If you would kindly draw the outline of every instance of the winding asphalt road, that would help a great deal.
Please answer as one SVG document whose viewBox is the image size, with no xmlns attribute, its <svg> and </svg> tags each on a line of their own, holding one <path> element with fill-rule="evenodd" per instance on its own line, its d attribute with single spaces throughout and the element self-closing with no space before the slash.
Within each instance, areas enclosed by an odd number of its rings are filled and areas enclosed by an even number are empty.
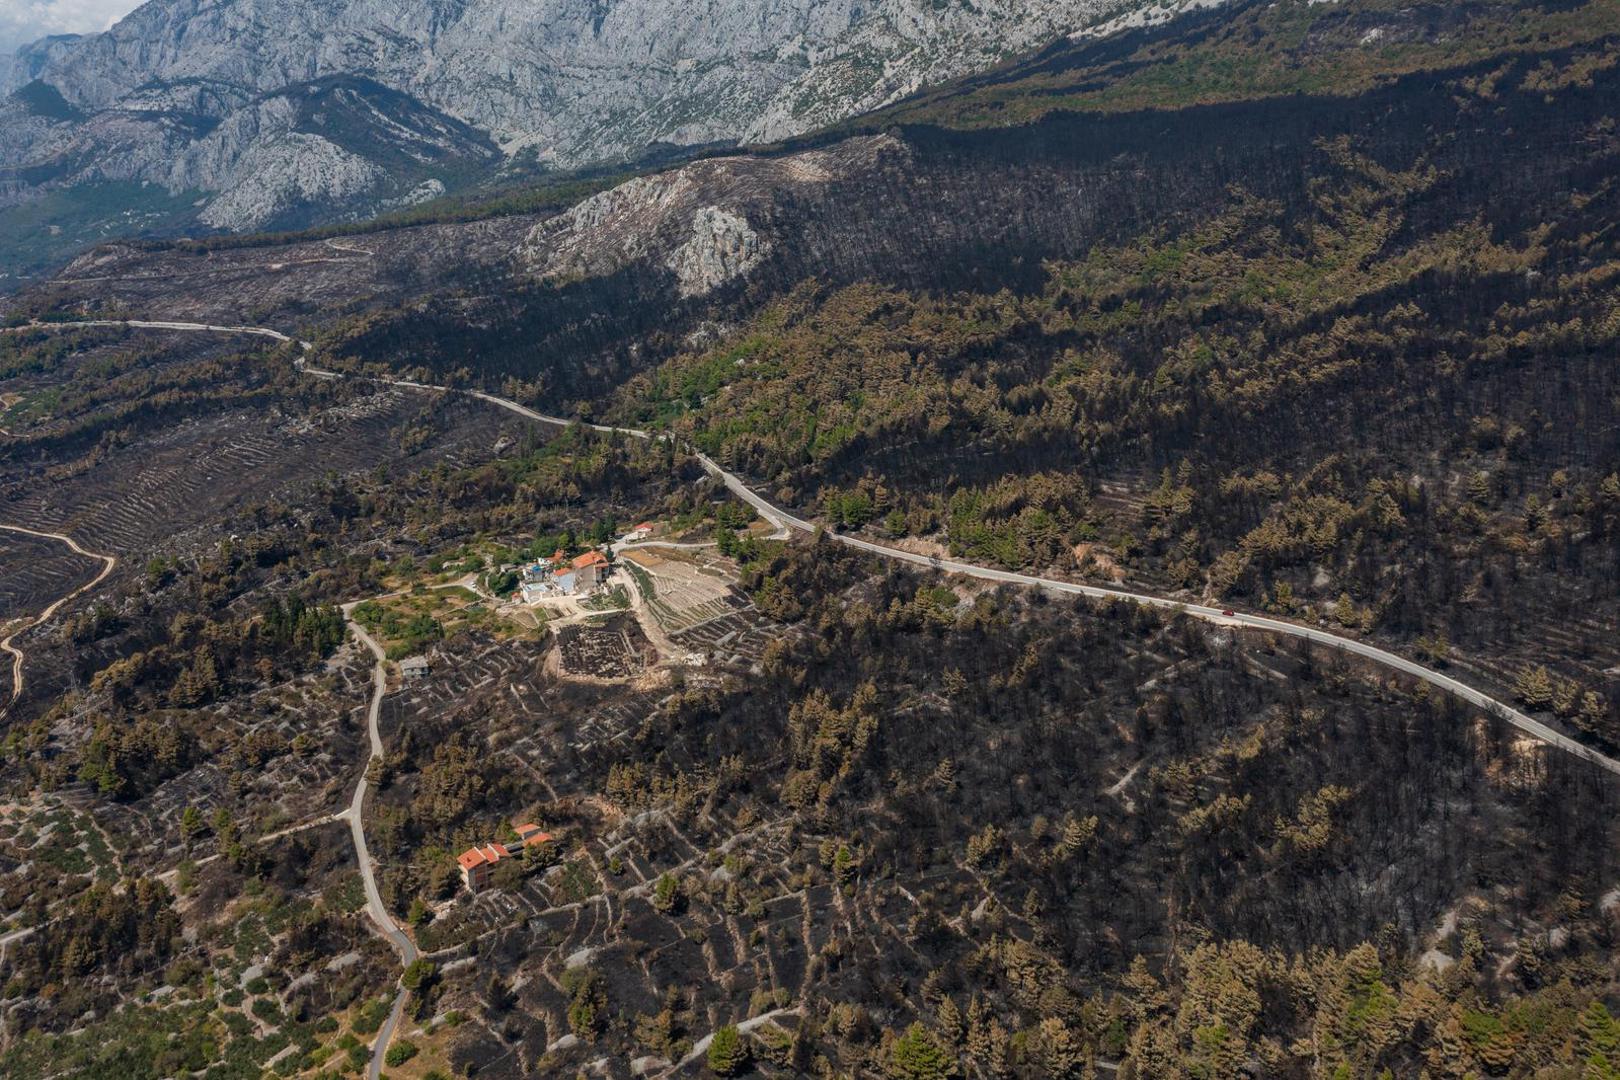
<svg viewBox="0 0 1620 1080">
<path fill-rule="evenodd" d="M 1620 762 L 1557 732 L 1531 717 L 1455 679 L 1367 643 L 1287 621 L 1206 606 L 1130 591 L 1054 580 L 909 552 L 846 535 L 827 533 L 831 539 L 861 551 L 949 573 L 962 574 L 984 580 L 1044 589 L 1052 592 L 1105 600 L 1121 600 L 1184 614 L 1219 625 L 1261 630 L 1288 636 L 1364 658 L 1422 680 L 1485 710 L 1540 740 L 1620 776 Z M 701 453 L 698 457 L 709 472 L 722 480 L 730 490 L 776 526 L 814 532 L 816 524 L 780 510 Z"/>
<path fill-rule="evenodd" d="M 1184 602 L 1140 592 L 1060 581 L 909 552 L 854 537 L 828 532 L 827 538 L 862 552 L 947 573 L 1101 600 L 1121 600 L 1188 615 L 1219 626 L 1258 630 L 1293 638 L 1359 657 L 1426 682 L 1477 707 L 1549 745 L 1619 776 L 1620 763 L 1554 730 L 1531 717 L 1455 679 L 1367 643 L 1287 621 Z M 336 816 L 348 820 L 364 886 L 369 916 L 408 966 L 419 956 L 413 941 L 394 922 L 380 896 L 363 828 L 363 809 L 368 782 L 363 771 L 347 810 Z M 777 507 L 706 455 L 696 454 L 704 469 L 776 527 L 778 535 L 819 530 L 815 523 Z M 98 320 L 40 326 L 118 325 L 163 330 L 253 335 L 298 345 L 307 356 L 313 345 L 270 328 L 170 321 Z M 353 632 L 376 658 L 367 720 L 372 762 L 384 757 L 378 726 L 380 708 L 386 689 L 385 654 L 376 641 L 348 616 L 358 602 L 342 605 Z M 381 379 L 389 385 L 428 392 L 460 392 L 539 423 L 566 428 L 576 421 L 545 414 L 488 392 L 452 388 L 399 379 Z M 66 536 L 0 524 L 0 529 L 60 540 L 80 554 L 104 560 L 104 569 L 94 580 L 55 602 L 23 630 L 47 620 L 65 603 L 103 581 L 116 565 L 116 558 L 86 551 Z M 372 1047 L 367 1080 L 379 1080 L 386 1051 L 400 1023 L 409 992 L 401 987 Z M 14 701 L 22 689 L 22 654 L 10 644 L 18 631 L 0 643 L 14 658 Z M 592 430 L 643 439 L 660 438 L 642 430 L 587 423 Z M 300 357 L 296 367 L 315 378 L 346 378 L 342 373 L 316 368 Z M 1 946 L 29 931 L 20 931 L 0 939 Z M 688 1060 L 700 1054 L 696 1046 Z"/>
<path fill-rule="evenodd" d="M 1473 687 L 1376 646 L 1292 622 L 1194 604 L 1140 592 L 1066 582 L 908 552 L 855 537 L 829 532 L 828 539 L 881 557 L 980 579 L 1105 600 L 1121 600 L 1182 613 L 1218 625 L 1259 630 L 1290 637 L 1359 657 L 1422 680 L 1476 706 L 1541 741 L 1620 777 L 1620 762 L 1586 746 Z M 697 455 L 702 467 L 780 530 L 817 531 L 818 525 L 780 509 L 704 454 Z M 91 325 L 123 325 L 158 329 L 253 334 L 284 342 L 296 342 L 307 355 L 313 345 L 269 328 L 192 323 L 132 321 L 100 321 Z M 406 380 L 383 379 L 386 384 L 433 392 L 462 392 L 536 422 L 567 427 L 574 421 L 548 415 L 483 391 L 464 391 Z M 588 424 L 591 429 L 645 439 L 655 437 L 643 430 Z M 300 360 L 299 368 L 316 377 L 341 378 L 341 373 L 316 368 Z"/>
</svg>

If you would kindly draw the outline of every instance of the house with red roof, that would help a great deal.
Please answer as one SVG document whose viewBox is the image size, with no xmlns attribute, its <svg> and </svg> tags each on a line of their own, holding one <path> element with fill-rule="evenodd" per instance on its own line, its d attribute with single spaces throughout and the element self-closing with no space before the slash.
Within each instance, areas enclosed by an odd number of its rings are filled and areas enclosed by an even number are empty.
<svg viewBox="0 0 1620 1080">
<path fill-rule="evenodd" d="M 570 565 L 575 581 L 574 591 L 582 591 L 586 589 L 593 588 L 606 578 L 610 569 L 609 560 L 599 551 L 593 550 L 574 559 Z"/>
<path fill-rule="evenodd" d="M 553 835 L 540 829 L 536 824 L 524 823 L 513 827 L 519 839 L 513 844 L 492 843 L 469 848 L 457 858 L 463 883 L 475 896 L 489 885 L 495 868 L 502 860 L 519 856 L 527 848 L 549 842 L 553 839 Z"/>
<path fill-rule="evenodd" d="M 469 891 L 476 894 L 488 886 L 494 867 L 501 859 L 508 857 L 508 853 L 504 845 L 489 844 L 471 848 L 463 852 L 458 858 L 462 881 Z"/>
<path fill-rule="evenodd" d="M 592 590 L 608 577 L 611 571 L 611 562 L 601 551 L 593 550 L 571 559 L 560 549 L 550 559 L 537 562 L 525 571 L 522 592 L 525 603 L 539 603 L 544 597 L 577 595 Z"/>
</svg>

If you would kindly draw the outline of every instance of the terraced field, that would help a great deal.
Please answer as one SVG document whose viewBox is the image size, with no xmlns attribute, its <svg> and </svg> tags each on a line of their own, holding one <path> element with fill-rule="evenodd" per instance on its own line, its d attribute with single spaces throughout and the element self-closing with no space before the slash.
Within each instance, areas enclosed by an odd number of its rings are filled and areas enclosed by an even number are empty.
<svg viewBox="0 0 1620 1080">
<path fill-rule="evenodd" d="M 145 562 L 144 557 L 187 536 L 202 542 L 221 518 L 252 503 L 264 503 L 325 475 L 362 472 L 403 457 L 394 433 L 420 405 L 420 399 L 402 390 L 383 391 L 355 405 L 332 410 L 312 422 L 263 413 L 231 413 L 188 422 L 154 432 L 111 454 L 93 470 L 58 483 L 41 483 L 37 477 L 16 485 L 4 507 L 8 522 L 71 534 L 87 546 Z M 424 467 L 442 460 L 454 465 L 482 454 L 499 436 L 499 419 L 488 410 L 457 402 L 446 407 L 458 413 L 447 437 L 410 458 L 410 465 Z"/>
<path fill-rule="evenodd" d="M 0 629 L 10 621 L 34 618 L 52 602 L 93 578 L 101 568 L 98 561 L 77 555 L 58 541 L 0 530 L 0 602 Z M 8 508 L 0 504 L 0 524 L 11 521 L 6 515 Z"/>
<path fill-rule="evenodd" d="M 364 762 L 364 708 L 370 679 L 370 658 L 350 646 L 337 656 L 325 671 L 234 698 L 214 707 L 208 725 L 211 737 L 226 746 L 260 745 L 275 748 L 261 759 L 221 751 L 142 798 L 119 805 L 86 798 L 85 805 L 133 856 L 162 866 L 180 855 L 180 818 L 189 806 L 197 809 L 206 820 L 223 807 L 249 836 L 260 836 L 340 811 Z"/>
<path fill-rule="evenodd" d="M 6 711 L 25 694 L 30 679 L 28 650 L 46 633 L 53 614 L 96 585 L 113 569 L 113 564 L 94 558 L 54 537 L 37 537 L 13 526 L 0 528 L 0 541 L 11 540 L 10 550 L 0 546 L 0 566 L 5 568 L 4 596 L 0 598 L 0 712 Z"/>
<path fill-rule="evenodd" d="M 523 716 L 543 716 L 550 710 L 538 683 L 544 647 L 540 643 L 527 640 L 496 641 L 480 636 L 467 646 L 452 653 L 444 649 L 434 651 L 430 676 L 403 684 L 383 701 L 382 726 L 385 739 L 390 739 L 405 727 L 430 721 L 460 705 L 486 697 L 505 698 L 515 703 Z"/>
<path fill-rule="evenodd" d="M 639 587 L 647 609 L 666 633 L 675 635 L 715 618 L 720 618 L 747 606 L 747 601 L 737 595 L 724 571 L 698 556 L 649 549 L 627 551 L 624 556 Z"/>
<path fill-rule="evenodd" d="M 559 628 L 557 634 L 561 671 L 569 676 L 609 679 L 631 678 L 644 672 L 653 658 L 654 652 L 633 619 L 619 617 L 604 620 L 601 625 L 582 623 Z"/>
<path fill-rule="evenodd" d="M 106 582 L 64 606 L 54 621 L 74 617 L 97 598 L 143 590 L 145 568 L 154 556 L 181 562 L 214 550 L 231 532 L 226 523 L 268 503 L 295 503 L 326 477 L 367 474 L 381 466 L 413 471 L 443 463 L 451 466 L 486 460 L 510 426 L 492 410 L 456 400 L 436 403 L 441 421 L 427 440 L 409 451 L 401 445 L 401 433 L 420 423 L 423 395 L 393 388 L 307 414 L 305 403 L 200 417 L 126 436 L 102 448 L 101 459 L 89 468 L 48 476 L 16 461 L 0 463 L 0 522 L 72 536 L 85 548 L 118 557 L 118 566 Z M 40 598 L 61 596 L 96 568 L 31 543 L 4 562 L 23 571 L 1 575 L 0 612 L 40 610 Z M 24 633 L 17 645 L 28 653 L 25 696 L 29 701 L 50 701 L 116 657 L 101 655 L 96 645 L 71 649 L 40 629 Z M 10 667 L 3 676 L 9 698 Z"/>
<path fill-rule="evenodd" d="M 520 980 L 527 1047 L 569 1045 L 568 996 L 560 987 L 564 973 L 586 965 L 609 974 L 615 1000 L 654 1001 L 658 990 L 702 971 L 707 986 L 752 994 L 767 1006 L 800 998 L 815 954 L 833 940 L 870 942 L 871 947 L 899 932 L 893 922 L 905 918 L 910 908 L 896 891 L 892 910 L 883 913 L 858 902 L 841 913 L 829 885 L 803 890 L 785 869 L 814 857 L 814 843 L 797 837 L 781 822 L 754 823 L 712 848 L 662 810 L 635 815 L 572 850 L 562 862 L 511 892 L 491 890 L 474 899 L 462 899 L 437 929 L 441 944 L 429 954 L 453 986 L 471 986 L 479 975 L 474 956 L 523 956 Z M 722 894 L 733 877 L 745 875 L 758 905 L 731 913 L 704 902 L 679 913 L 660 913 L 651 901 L 656 883 L 665 873 L 690 881 L 694 891 Z M 492 1074 L 518 1075 L 491 1062 Z"/>
<path fill-rule="evenodd" d="M 661 693 L 638 693 L 625 698 L 613 699 L 604 703 L 598 708 L 588 710 L 578 725 L 573 748 L 580 751 L 609 746 L 626 738 L 639 728 L 648 715 L 655 710 L 663 699 Z"/>
<path fill-rule="evenodd" d="M 785 631 L 783 627 L 768 620 L 749 604 L 707 619 L 672 637 L 676 643 L 721 665 L 733 665 L 751 668 L 760 662 L 767 646 Z"/>
<path fill-rule="evenodd" d="M 784 630 L 760 615 L 748 598 L 735 589 L 727 572 L 704 556 L 645 549 L 626 552 L 624 558 L 636 580 L 647 610 L 676 646 L 711 664 L 751 668 L 761 660 L 766 646 Z"/>
</svg>

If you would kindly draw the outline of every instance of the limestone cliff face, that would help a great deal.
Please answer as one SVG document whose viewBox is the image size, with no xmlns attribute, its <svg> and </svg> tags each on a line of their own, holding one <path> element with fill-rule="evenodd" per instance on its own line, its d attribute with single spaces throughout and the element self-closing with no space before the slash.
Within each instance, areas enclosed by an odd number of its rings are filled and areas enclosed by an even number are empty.
<svg viewBox="0 0 1620 1080">
<path fill-rule="evenodd" d="M 702 296 L 749 273 L 773 250 L 773 224 L 784 204 L 834 182 L 870 174 L 882 166 L 901 166 L 906 155 L 904 144 L 889 136 L 849 139 L 828 149 L 809 151 L 782 158 L 735 157 L 701 161 L 656 176 L 637 178 L 585 200 L 568 211 L 532 228 L 520 250 L 520 259 L 535 276 L 557 280 L 610 276 L 638 262 L 654 262 L 673 273 L 682 297 Z"/>
<path fill-rule="evenodd" d="M 741 277 L 758 265 L 772 250 L 772 242 L 761 237 L 742 216 L 720 207 L 706 205 L 693 213 L 691 236 L 671 254 L 665 265 L 675 273 L 681 294 L 687 297 L 706 295 L 721 285 Z"/>
<path fill-rule="evenodd" d="M 312 218 L 356 213 L 407 197 L 430 180 L 453 187 L 513 161 L 562 167 L 633 158 L 656 146 L 761 141 L 799 133 L 889 102 L 924 85 L 972 72 L 1135 5 L 1133 0 L 563 0 L 152 0 L 105 33 L 32 45 L 0 69 L 0 174 L 31 178 L 0 193 L 0 206 L 57 187 L 115 179 L 160 183 L 172 192 L 201 191 L 207 199 L 204 221 L 228 229 L 260 228 L 299 208 Z M 709 216 L 699 228 L 746 262 L 749 241 L 737 225 Z M 695 281 L 726 271 L 705 258 L 701 244 L 681 258 Z"/>
</svg>

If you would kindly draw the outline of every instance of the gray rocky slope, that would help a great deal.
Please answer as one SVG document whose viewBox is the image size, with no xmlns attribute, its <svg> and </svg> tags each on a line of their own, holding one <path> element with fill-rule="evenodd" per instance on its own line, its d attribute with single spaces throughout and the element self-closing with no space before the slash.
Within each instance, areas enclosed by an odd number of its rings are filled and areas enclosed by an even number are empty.
<svg viewBox="0 0 1620 1080">
<path fill-rule="evenodd" d="M 654 146 L 763 141 L 796 134 L 884 104 L 925 85 L 984 68 L 1131 6 L 1130 0 L 461 0 L 152 0 L 104 33 L 37 43 L 0 70 L 0 207 L 56 189 L 113 181 L 141 181 L 192 198 L 204 225 L 237 230 L 356 216 L 426 198 L 518 163 L 563 169 L 638 158 Z M 709 224 L 723 236 L 736 224 L 718 220 Z"/>
</svg>

